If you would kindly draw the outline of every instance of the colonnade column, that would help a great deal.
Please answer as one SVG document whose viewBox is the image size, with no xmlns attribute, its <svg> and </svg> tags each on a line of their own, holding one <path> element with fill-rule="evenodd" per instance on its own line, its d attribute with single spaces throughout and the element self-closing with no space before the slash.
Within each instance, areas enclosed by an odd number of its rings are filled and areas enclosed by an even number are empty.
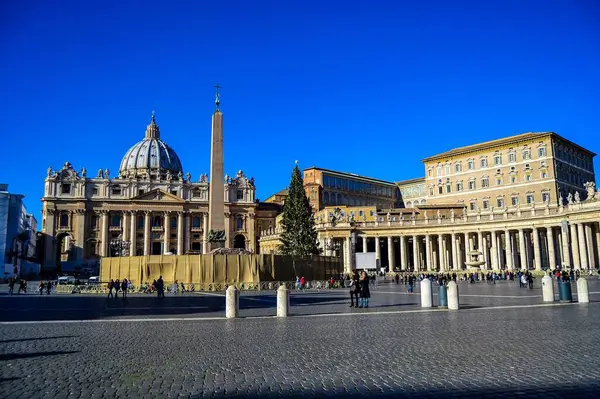
<svg viewBox="0 0 600 399">
<path fill-rule="evenodd" d="M 569 238 L 569 229 L 565 220 L 561 224 L 561 228 L 558 234 L 559 244 L 561 248 L 561 265 L 568 267 L 572 264 L 570 259 L 569 244 L 568 242 Z"/>
<path fill-rule="evenodd" d="M 352 273 L 353 266 L 352 263 L 352 247 L 351 236 L 347 236 L 346 238 L 344 247 L 345 251 L 345 273 L 349 274 Z"/>
<path fill-rule="evenodd" d="M 388 248 L 388 263 L 389 271 L 393 273 L 395 265 L 394 253 L 393 236 L 392 238 L 391 236 L 387 238 Z"/>
<path fill-rule="evenodd" d="M 445 256 L 444 246 L 443 244 L 444 238 L 443 234 L 439 234 L 438 237 L 438 247 L 439 271 L 445 271 L 446 269 L 446 265 L 444 260 Z"/>
<path fill-rule="evenodd" d="M 555 270 L 556 268 L 556 262 L 554 244 L 554 239 L 553 228 L 549 226 L 546 230 L 547 245 L 548 249 L 549 266 L 551 270 Z"/>
<path fill-rule="evenodd" d="M 539 233 L 538 229 L 535 227 L 533 227 L 533 239 L 535 270 L 537 271 L 541 271 L 542 269 L 542 263 L 540 246 Z"/>
<path fill-rule="evenodd" d="M 519 247 L 519 252 L 520 266 L 521 270 L 527 270 L 527 257 L 525 241 L 525 234 L 524 229 L 519 229 L 518 231 Z"/>
<path fill-rule="evenodd" d="M 183 232 L 184 215 L 182 211 L 178 212 L 177 225 L 177 255 L 183 255 L 184 251 L 183 250 L 183 242 L 184 230 Z"/>
<path fill-rule="evenodd" d="M 425 247 L 426 245 L 425 252 L 425 261 L 427 269 L 427 271 L 431 271 L 432 269 L 431 252 L 432 254 L 431 247 L 431 236 L 426 234 L 425 239 Z"/>
<path fill-rule="evenodd" d="M 108 249 L 108 232 L 109 228 L 108 223 L 108 213 L 107 211 L 103 211 L 101 215 L 101 229 L 102 227 L 101 234 L 101 254 L 99 254 L 103 257 L 107 257 L 109 256 Z"/>
<path fill-rule="evenodd" d="M 129 255 L 132 256 L 136 256 L 136 241 L 137 237 L 136 226 L 136 220 L 137 218 L 136 211 L 131 211 L 130 214 L 130 244 Z"/>
<path fill-rule="evenodd" d="M 407 254 L 406 241 L 405 236 L 401 235 L 400 238 L 400 250 L 401 270 L 403 271 L 407 270 Z"/>
<path fill-rule="evenodd" d="M 165 211 L 164 214 L 164 225 L 163 246 L 163 254 L 164 254 L 170 251 L 170 221 L 169 212 Z"/>
<path fill-rule="evenodd" d="M 585 237 L 584 225 L 583 223 L 579 223 L 578 225 L 577 223 L 578 236 L 580 252 L 581 264 L 581 268 L 587 270 L 588 268 L 588 258 L 587 247 Z"/>
<path fill-rule="evenodd" d="M 514 265 L 513 261 L 514 259 L 512 249 L 512 241 L 510 233 L 510 230 L 505 230 L 505 237 L 506 265 L 507 269 L 512 270 L 514 270 Z"/>
<path fill-rule="evenodd" d="M 457 240 L 458 238 L 456 233 L 452 233 L 451 237 L 452 243 L 451 242 L 452 254 L 452 264 L 453 270 L 458 270 L 459 268 L 459 264 L 457 248 Z"/>
<path fill-rule="evenodd" d="M 577 226 L 574 224 L 570 224 L 570 235 L 571 247 L 572 251 L 573 265 L 572 265 L 575 270 L 580 270 L 581 268 L 579 248 L 579 243 L 577 231 Z"/>
<path fill-rule="evenodd" d="M 585 239 L 588 244 L 588 265 L 590 269 L 595 269 L 596 265 L 593 246 L 593 234 L 592 225 L 588 224 L 587 223 L 584 227 L 585 233 Z"/>
<path fill-rule="evenodd" d="M 419 247 L 418 236 L 414 235 L 416 236 L 413 236 L 413 255 L 414 271 L 420 271 L 420 266 Z"/>
<path fill-rule="evenodd" d="M 380 239 L 377 235 L 375 238 L 375 243 L 376 265 L 378 269 L 381 267 Z"/>
<path fill-rule="evenodd" d="M 497 240 L 496 231 L 492 230 L 491 232 L 490 255 L 490 261 L 492 270 L 496 270 L 500 269 L 498 266 L 498 251 Z"/>
<path fill-rule="evenodd" d="M 144 226 L 144 256 L 150 255 L 150 246 L 151 226 L 151 212 L 149 211 L 145 211 Z"/>
<path fill-rule="evenodd" d="M 367 253 L 367 237 L 365 236 L 362 237 L 363 248 L 362 252 L 365 253 Z"/>
</svg>

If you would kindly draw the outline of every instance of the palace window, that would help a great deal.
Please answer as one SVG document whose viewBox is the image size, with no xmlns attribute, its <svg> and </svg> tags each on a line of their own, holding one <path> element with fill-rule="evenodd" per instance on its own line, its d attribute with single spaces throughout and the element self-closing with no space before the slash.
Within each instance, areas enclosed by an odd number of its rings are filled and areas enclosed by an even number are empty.
<svg viewBox="0 0 600 399">
<path fill-rule="evenodd" d="M 429 169 L 428 172 L 428 176 L 431 177 L 432 177 L 432 169 Z"/>
<path fill-rule="evenodd" d="M 523 158 L 524 160 L 528 160 L 531 159 L 530 151 L 529 150 L 525 150 L 524 152 L 523 150 Z"/>
<path fill-rule="evenodd" d="M 512 206 L 517 206 L 519 204 L 519 200 L 518 196 L 512 196 L 511 198 L 511 202 Z"/>
<path fill-rule="evenodd" d="M 502 156 L 500 155 L 495 155 L 494 158 L 494 162 L 496 166 L 501 165 L 502 163 Z"/>
<path fill-rule="evenodd" d="M 496 185 L 498 186 L 502 185 L 502 178 L 500 177 L 496 177 Z"/>
<path fill-rule="evenodd" d="M 59 226 L 62 227 L 68 227 L 69 225 L 69 215 L 66 213 L 62 213 L 59 220 Z"/>
<path fill-rule="evenodd" d="M 429 190 L 429 195 L 432 196 L 434 195 L 434 191 L 433 187 L 430 187 Z"/>
<path fill-rule="evenodd" d="M 534 201 L 534 195 L 532 194 L 527 194 L 526 198 L 527 202 L 527 204 L 532 204 Z"/>
<path fill-rule="evenodd" d="M 364 211 L 363 210 L 359 210 L 359 215 L 360 217 L 364 216 Z"/>
<path fill-rule="evenodd" d="M 509 162 L 512 163 L 516 162 L 516 154 L 514 153 L 509 153 Z"/>
<path fill-rule="evenodd" d="M 450 175 L 450 165 L 446 165 L 445 168 L 445 173 L 446 175 Z"/>
<path fill-rule="evenodd" d="M 504 206 L 504 199 L 502 198 L 497 198 L 497 205 L 499 208 L 503 208 Z"/>
<path fill-rule="evenodd" d="M 513 174 L 514 175 L 511 175 L 510 179 L 511 183 L 516 183 L 517 179 L 517 176 Z"/>
<path fill-rule="evenodd" d="M 462 168 L 460 163 L 456 163 L 455 166 L 455 172 L 461 172 Z"/>
<path fill-rule="evenodd" d="M 542 179 L 548 178 L 548 174 L 546 170 L 542 170 L 540 175 Z"/>
<path fill-rule="evenodd" d="M 468 168 L 469 170 L 473 170 L 474 168 L 474 164 L 475 164 L 473 160 L 468 160 Z"/>
<path fill-rule="evenodd" d="M 532 180 L 532 176 L 531 173 L 526 173 L 525 175 L 525 179 L 526 181 L 530 181 Z"/>
<path fill-rule="evenodd" d="M 440 185 L 438 187 L 438 194 L 443 194 L 443 187 L 444 186 Z"/>
<path fill-rule="evenodd" d="M 438 177 L 442 175 L 442 167 L 440 166 L 439 165 L 436 169 L 436 176 Z"/>
<path fill-rule="evenodd" d="M 484 158 L 480 160 L 480 164 L 482 168 L 484 168 L 488 166 L 487 163 L 487 159 Z"/>
<path fill-rule="evenodd" d="M 488 209 L 489 207 L 489 200 L 486 199 L 482 201 L 483 209 Z"/>
<path fill-rule="evenodd" d="M 446 185 L 446 193 L 451 193 L 451 186 L 450 182 L 447 182 Z"/>
<path fill-rule="evenodd" d="M 489 179 L 488 177 L 484 177 L 483 179 L 482 177 L 481 184 L 482 188 L 486 188 L 489 187 Z"/>
<path fill-rule="evenodd" d="M 243 200 L 244 198 L 244 194 L 243 190 L 237 190 L 236 195 L 236 199 L 239 200 Z"/>
<path fill-rule="evenodd" d="M 538 156 L 541 157 L 545 157 L 546 155 L 546 148 L 544 147 L 542 147 L 538 149 Z"/>
<path fill-rule="evenodd" d="M 71 190 L 71 185 L 69 184 L 62 184 L 61 189 L 61 193 L 64 194 L 70 194 Z"/>
<path fill-rule="evenodd" d="M 469 190 L 474 190 L 476 188 L 476 184 L 474 180 L 472 180 L 468 182 L 468 186 Z"/>
<path fill-rule="evenodd" d="M 542 195 L 542 201 L 546 203 L 548 203 L 550 200 L 550 193 L 548 192 L 543 192 Z"/>
<path fill-rule="evenodd" d="M 459 192 L 463 191 L 463 185 L 462 180 L 461 182 L 457 182 L 456 185 L 456 191 Z"/>
<path fill-rule="evenodd" d="M 370 212 L 370 216 L 373 217 L 374 216 L 374 212 L 372 209 Z"/>
<path fill-rule="evenodd" d="M 472 211 L 476 210 L 476 201 L 471 201 L 469 205 L 470 210 Z"/>
</svg>

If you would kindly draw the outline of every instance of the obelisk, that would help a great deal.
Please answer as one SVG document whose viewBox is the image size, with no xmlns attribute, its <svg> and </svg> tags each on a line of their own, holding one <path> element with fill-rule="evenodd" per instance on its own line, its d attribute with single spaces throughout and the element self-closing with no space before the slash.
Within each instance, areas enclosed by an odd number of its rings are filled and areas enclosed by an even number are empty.
<svg viewBox="0 0 600 399">
<path fill-rule="evenodd" d="M 216 109 L 212 117 L 211 150 L 209 206 L 208 239 L 208 247 L 209 251 L 225 246 L 223 238 L 225 234 L 224 217 L 224 162 L 223 139 L 223 116 L 219 109 L 220 102 L 219 85 L 216 85 Z"/>
</svg>

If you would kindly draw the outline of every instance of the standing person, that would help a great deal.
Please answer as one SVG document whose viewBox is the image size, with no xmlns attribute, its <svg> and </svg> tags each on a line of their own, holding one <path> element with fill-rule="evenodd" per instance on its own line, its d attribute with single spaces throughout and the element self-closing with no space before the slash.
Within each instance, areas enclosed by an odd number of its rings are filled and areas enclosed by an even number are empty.
<svg viewBox="0 0 600 399">
<path fill-rule="evenodd" d="M 358 272 L 354 269 L 352 277 L 351 275 L 350 288 L 350 294 L 351 302 L 350 307 L 359 307 L 359 290 L 360 292 L 359 283 Z"/>
<path fill-rule="evenodd" d="M 112 293 L 114 286 L 114 280 L 110 279 L 112 280 L 109 282 L 108 281 L 107 287 L 109 290 L 109 292 L 107 298 L 113 297 L 113 293 Z"/>
<path fill-rule="evenodd" d="M 409 293 L 413 293 L 414 285 L 414 283 L 415 279 L 413 275 L 409 275 L 408 277 L 407 284 L 407 292 Z"/>
<path fill-rule="evenodd" d="M 186 288 L 185 287 L 184 282 L 181 282 L 181 289 L 182 293 L 187 292 Z"/>
<path fill-rule="evenodd" d="M 45 283 L 42 281 L 40 281 L 38 286 L 38 290 L 40 295 L 43 295 L 43 292 L 45 287 Z"/>
<path fill-rule="evenodd" d="M 52 282 L 51 281 L 47 281 L 46 284 L 46 294 L 49 295 L 50 295 L 51 290 L 52 286 Z"/>
<path fill-rule="evenodd" d="M 115 298 L 118 298 L 118 293 L 121 287 L 121 285 L 119 279 L 116 279 L 114 283 L 115 294 Z"/>
<path fill-rule="evenodd" d="M 306 281 L 304 276 L 302 276 L 300 280 L 301 289 L 304 290 Z"/>
<path fill-rule="evenodd" d="M 125 278 L 121 284 L 122 289 L 123 293 L 123 297 L 125 300 L 127 292 L 129 284 L 128 280 L 126 279 Z"/>
<path fill-rule="evenodd" d="M 395 281 L 398 286 L 399 282 L 400 278 L 398 273 L 396 273 L 395 277 Z"/>
<path fill-rule="evenodd" d="M 158 294 L 158 298 L 165 298 L 164 289 L 164 281 L 162 277 L 163 276 L 160 276 L 156 283 L 157 292 Z"/>
<path fill-rule="evenodd" d="M 366 272 L 362 270 L 361 276 L 359 281 L 360 287 L 360 304 L 359 308 L 368 308 L 370 295 L 369 284 L 369 278 Z"/>
<path fill-rule="evenodd" d="M 13 278 L 12 277 L 9 281 L 9 289 L 8 293 L 9 295 L 13 295 L 14 287 L 16 280 Z"/>
</svg>

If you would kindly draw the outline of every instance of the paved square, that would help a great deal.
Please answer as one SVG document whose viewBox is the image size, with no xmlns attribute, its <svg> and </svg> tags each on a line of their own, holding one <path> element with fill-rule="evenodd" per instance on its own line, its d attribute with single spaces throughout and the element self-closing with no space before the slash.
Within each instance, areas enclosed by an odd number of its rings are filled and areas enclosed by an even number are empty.
<svg viewBox="0 0 600 399">
<path fill-rule="evenodd" d="M 456 312 L 420 309 L 418 294 L 405 294 L 403 285 L 383 284 L 374 291 L 370 309 L 350 309 L 346 291 L 305 292 L 292 294 L 291 318 L 275 319 L 275 293 L 244 293 L 240 299 L 242 319 L 224 320 L 224 298 L 219 294 L 193 294 L 160 300 L 145 295 L 133 296 L 126 300 L 81 295 L 11 297 L 1 296 L 0 353 L 0 398 L 74 397 L 225 397 L 330 396 L 448 397 L 572 397 L 595 396 L 600 388 L 600 372 L 596 352 L 600 344 L 600 283 L 590 280 L 591 304 L 542 305 L 540 289 L 520 289 L 516 283 L 485 284 L 460 284 L 461 302 L 466 308 Z"/>
</svg>

